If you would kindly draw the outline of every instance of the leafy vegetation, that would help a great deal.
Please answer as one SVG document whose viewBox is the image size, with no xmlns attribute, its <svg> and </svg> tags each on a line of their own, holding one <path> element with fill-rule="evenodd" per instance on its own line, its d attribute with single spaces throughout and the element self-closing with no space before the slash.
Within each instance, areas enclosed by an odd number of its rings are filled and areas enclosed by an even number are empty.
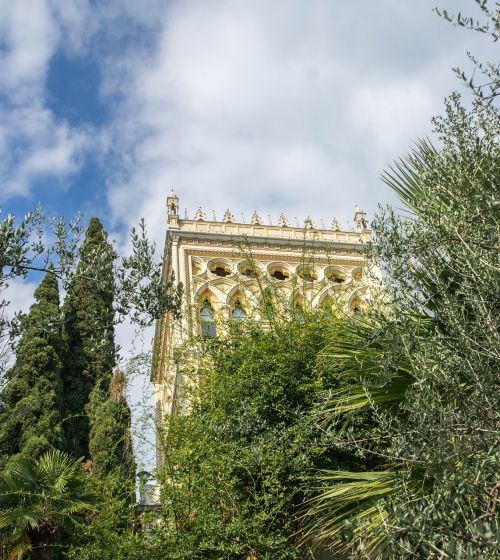
<svg viewBox="0 0 500 560">
<path fill-rule="evenodd" d="M 69 287 L 63 310 L 64 321 L 63 326 L 65 350 L 63 375 L 64 393 L 64 405 L 66 416 L 64 427 L 68 452 L 76 457 L 89 457 L 89 416 L 86 411 L 92 394 L 93 400 L 91 407 L 97 408 L 106 398 L 115 362 L 114 325 L 113 303 L 114 297 L 113 263 L 115 255 L 100 221 L 94 218 L 90 221 L 81 253 L 81 259 L 78 265 L 77 274 Z M 101 279 L 97 287 L 93 281 L 93 273 Z M 93 270 L 92 276 L 87 272 Z"/>
<path fill-rule="evenodd" d="M 12 460 L 19 455 L 26 458 L 38 458 L 47 450 L 64 447 L 64 437 L 62 425 L 61 384 L 62 363 L 60 358 L 61 350 L 60 318 L 58 285 L 54 273 L 49 270 L 34 294 L 36 302 L 21 323 L 22 335 L 18 348 L 15 365 L 8 371 L 6 384 L 3 390 L 0 405 L 0 469 L 4 468 L 8 460 Z"/>
<path fill-rule="evenodd" d="M 116 319 L 114 262 L 116 256 L 99 221 L 94 219 L 90 223 L 75 272 L 72 276 L 64 306 L 59 308 L 57 271 L 51 265 L 35 294 L 36 302 L 20 323 L 22 336 L 18 345 L 15 365 L 9 370 L 0 401 L 0 463 L 5 481 L 1 490 L 0 503 L 5 508 L 0 543 L 8 558 L 55 558 L 65 556 L 74 534 L 78 533 L 83 540 L 85 533 L 77 523 L 90 524 L 97 516 L 102 523 L 104 512 L 110 510 L 105 504 L 104 495 L 115 505 L 126 499 L 127 504 L 116 509 L 122 513 L 114 518 L 115 529 L 121 526 L 135 500 L 134 489 L 135 466 L 130 433 L 130 411 L 124 394 L 126 379 L 120 371 L 113 372 L 115 362 L 114 327 Z M 78 491 L 99 501 L 99 508 L 93 508 L 91 518 L 83 515 L 83 503 L 73 500 L 72 491 Z M 33 262 L 21 250 L 9 265 L 15 278 L 15 261 L 23 272 Z M 9 247 L 25 235 L 14 228 Z M 138 256 L 134 265 L 148 269 Z M 77 461 L 64 454 L 68 449 Z M 83 471 L 81 458 L 88 458 Z M 139 276 L 128 285 L 134 285 Z"/>
<path fill-rule="evenodd" d="M 114 473 L 130 480 L 132 487 L 135 475 L 135 464 L 132 447 L 131 426 L 131 413 L 126 399 L 125 390 L 127 381 L 123 372 L 116 368 L 110 384 L 107 398 L 96 405 L 93 398 L 90 407 L 91 428 L 89 436 L 89 449 L 93 464 L 92 468 L 99 474 L 108 476 Z"/>
<path fill-rule="evenodd" d="M 51 450 L 35 460 L 18 457 L 11 462 L 0 483 L 0 551 L 6 560 L 29 558 L 36 560 L 56 559 L 61 557 L 61 546 L 76 529 L 77 524 L 83 513 L 92 509 L 95 501 L 92 495 L 88 492 L 84 479 L 80 460 L 75 461 L 66 454 L 57 450 Z"/>
<path fill-rule="evenodd" d="M 333 550 L 349 550 L 354 558 L 453 558 L 482 559 L 498 557 L 500 532 L 497 513 L 500 421 L 498 391 L 499 338 L 498 305 L 499 268 L 498 262 L 500 171 L 499 67 L 497 63 L 482 63 L 469 53 L 478 73 L 469 79 L 460 69 L 454 69 L 473 94 L 473 107 L 468 112 L 457 93 L 446 100 L 446 114 L 433 120 L 440 143 L 438 149 L 427 140 L 418 142 L 412 152 L 393 164 L 382 178 L 400 198 L 406 209 L 402 216 L 389 207 L 381 210 L 374 223 L 375 242 L 371 247 L 371 257 L 383 267 L 390 306 L 384 313 L 375 310 L 333 342 L 329 350 L 352 383 L 350 387 L 329 393 L 318 413 L 330 432 L 334 448 L 349 450 L 377 460 L 376 470 L 355 472 L 326 471 L 317 481 L 328 483 L 309 504 L 307 536 L 328 544 Z M 499 10 L 490 8 L 486 0 L 476 0 L 486 21 L 436 10 L 444 19 L 498 39 Z"/>
<path fill-rule="evenodd" d="M 299 512 L 302 503 L 310 494 L 306 481 L 313 469 L 335 466 L 343 469 L 358 462 L 347 453 L 328 454 L 322 431 L 309 413 L 321 390 L 336 383 L 317 362 L 317 355 L 334 333 L 334 323 L 328 313 L 303 313 L 301 317 L 278 323 L 268 330 L 248 321 L 229 323 L 227 336 L 222 339 L 205 340 L 201 343 L 202 365 L 194 369 L 187 362 L 181 370 L 191 399 L 189 414 L 174 419 L 169 427 L 164 467 L 160 474 L 162 482 L 161 522 L 156 531 L 166 557 L 182 559 L 203 558 L 237 559 L 258 558 L 281 559 L 303 558 L 306 553 L 298 544 Z"/>
<path fill-rule="evenodd" d="M 500 281 L 498 265 L 500 162 L 499 144 L 500 130 L 498 115 L 481 105 L 468 114 L 456 94 L 447 101 L 447 115 L 435 121 L 443 147 L 438 150 L 427 141 L 419 143 L 412 153 L 396 163 L 383 177 L 409 209 L 406 217 L 398 217 L 391 208 L 381 212 L 373 226 L 377 237 L 371 255 L 384 266 L 391 305 L 389 317 L 377 313 L 371 337 L 367 337 L 360 323 L 354 332 L 346 331 L 347 340 L 333 341 L 330 355 L 341 359 L 346 374 L 355 380 L 350 390 L 331 394 L 324 410 L 326 422 L 333 426 L 368 408 L 372 424 L 362 446 L 357 433 L 345 429 L 335 445 L 379 458 L 379 470 L 371 473 L 329 473 L 332 484 L 316 500 L 310 515 L 317 514 L 312 532 L 336 547 L 350 539 L 361 554 L 384 557 L 439 558 L 451 557 L 492 558 L 498 547 L 496 504 L 500 457 L 498 447 L 500 405 L 497 374 L 499 359 L 498 288 Z M 372 478 L 384 480 L 383 490 Z M 360 500 L 361 485 L 365 496 Z"/>
<path fill-rule="evenodd" d="M 351 319 L 292 305 L 258 278 L 265 322 L 233 321 L 216 327 L 223 337 L 190 341 L 197 348 L 196 360 L 177 355 L 185 407 L 163 427 L 164 464 L 157 474 L 162 489 L 159 507 L 150 516 L 136 515 L 134 479 L 135 469 L 130 433 L 130 413 L 125 396 L 126 377 L 115 367 L 114 325 L 128 315 L 141 326 L 169 311 L 179 314 L 181 289 L 173 290 L 173 278 L 164 283 L 143 226 L 131 236 L 133 255 L 119 260 L 99 220 L 92 219 L 82 244 L 80 223 L 51 222 L 57 243 L 49 249 L 42 243 L 46 224 L 39 210 L 16 225 L 11 215 L 0 222 L 0 291 L 12 280 L 35 270 L 46 272 L 27 317 L 8 319 L 2 314 L 7 302 L 0 303 L 0 343 L 20 335 L 15 363 L 2 378 L 0 409 L 0 554 L 7 559 L 45 558 L 186 560 L 206 558 L 233 560 L 330 558 L 339 553 L 354 558 L 489 559 L 499 557 L 499 472 L 500 393 L 498 389 L 499 340 L 500 122 L 498 111 L 499 71 L 495 63 L 480 63 L 471 55 L 483 83 L 457 72 L 473 93 L 473 109 L 467 110 L 456 93 L 446 100 L 446 114 L 434 120 L 438 143 L 422 140 L 382 176 L 404 204 L 403 214 L 383 207 L 373 223 L 375 239 L 367 254 L 385 273 L 383 304 Z M 476 0 L 487 22 L 437 11 L 444 19 L 498 39 L 499 12 Z M 62 311 L 59 305 L 58 278 L 68 293 Z M 0 367 L 5 368 L 5 346 L 0 347 Z M 313 277 L 305 271 L 301 278 L 305 283 Z"/>
</svg>

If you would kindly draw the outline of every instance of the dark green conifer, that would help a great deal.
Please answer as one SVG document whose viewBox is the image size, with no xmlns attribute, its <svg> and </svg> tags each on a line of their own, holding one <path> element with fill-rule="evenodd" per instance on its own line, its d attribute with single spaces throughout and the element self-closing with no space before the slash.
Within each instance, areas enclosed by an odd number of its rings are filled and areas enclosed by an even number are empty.
<svg viewBox="0 0 500 560">
<path fill-rule="evenodd" d="M 113 262 L 115 258 L 114 250 L 108 241 L 107 234 L 99 220 L 93 217 L 88 227 L 81 253 L 79 265 L 63 307 L 64 323 L 64 339 L 65 351 L 63 376 L 65 417 L 64 425 L 68 452 L 76 457 L 89 457 L 89 438 L 90 426 L 88 414 L 88 407 L 91 395 L 94 391 L 94 409 L 98 400 L 102 402 L 106 400 L 115 362 L 114 323 L 113 301 L 114 293 Z"/>
<path fill-rule="evenodd" d="M 61 328 L 58 284 L 54 272 L 48 272 L 34 294 L 36 302 L 31 306 L 29 313 L 22 322 L 22 334 L 17 351 L 15 364 L 7 374 L 7 381 L 1 395 L 0 412 L 0 466 L 4 467 L 10 457 L 21 456 L 30 459 L 37 459 L 45 452 L 53 448 L 59 449 L 65 446 L 61 421 Z"/>
<path fill-rule="evenodd" d="M 134 480 L 135 468 L 132 446 L 131 431 L 131 413 L 126 399 L 125 390 L 127 382 L 125 375 L 122 371 L 117 369 L 114 374 L 110 385 L 107 398 L 103 400 L 98 387 L 92 394 L 89 409 L 90 421 L 91 425 L 89 446 L 95 472 L 102 475 L 117 474 L 123 477 Z"/>
</svg>

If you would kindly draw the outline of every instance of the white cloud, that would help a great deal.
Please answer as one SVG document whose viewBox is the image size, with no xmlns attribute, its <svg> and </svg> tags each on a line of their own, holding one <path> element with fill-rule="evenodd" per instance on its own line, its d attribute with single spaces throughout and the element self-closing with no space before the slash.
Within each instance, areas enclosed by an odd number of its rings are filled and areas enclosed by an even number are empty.
<svg viewBox="0 0 500 560">
<path fill-rule="evenodd" d="M 14 279 L 9 282 L 9 286 L 1 291 L 1 299 L 4 299 L 10 303 L 8 311 L 12 314 L 20 311 L 24 313 L 28 312 L 29 308 L 34 302 L 34 298 L 33 294 L 38 284 L 26 280 Z"/>
<path fill-rule="evenodd" d="M 0 82 L 0 187 L 4 198 L 16 195 L 27 195 L 38 179 L 49 175 L 60 180 L 66 178 L 79 167 L 82 154 L 89 145 L 87 131 L 73 129 L 65 122 L 56 118 L 47 105 L 46 81 L 50 60 L 60 45 L 64 44 L 66 51 L 74 53 L 82 52 L 88 39 L 95 27 L 91 18 L 90 4 L 85 0 L 76 0 L 70 3 L 53 0 L 40 0 L 36 2 L 0 0 L 0 74 L 2 78 Z"/>
<path fill-rule="evenodd" d="M 165 226 L 164 203 L 167 192 L 174 187 L 192 213 L 201 203 L 208 212 L 214 208 L 219 216 L 228 207 L 247 216 L 255 208 L 274 217 L 282 210 L 303 220 L 308 213 L 329 220 L 333 215 L 350 220 L 355 203 L 373 212 L 377 202 L 392 198 L 377 177 L 388 162 L 405 151 L 413 139 L 430 133 L 430 118 L 441 110 L 442 98 L 458 85 L 449 67 L 463 58 L 462 36 L 431 13 L 431 0 L 410 7 L 394 0 L 377 3 L 350 4 L 320 0 L 305 3 L 299 0 L 255 1 L 216 0 L 212 2 L 188 0 L 158 7 L 157 19 L 163 23 L 156 47 L 148 57 L 128 58 L 120 79 L 115 72 L 107 87 L 120 91 L 124 98 L 113 127 L 114 145 L 124 164 L 109 183 L 109 206 L 118 223 L 129 223 L 143 215 L 153 227 L 155 238 L 162 240 Z"/>
<path fill-rule="evenodd" d="M 89 144 L 89 136 L 85 130 L 74 130 L 64 122 L 56 122 L 52 112 L 35 101 L 6 111 L 0 110 L 0 151 L 3 156 L 0 162 L 0 176 L 2 180 L 2 192 L 5 197 L 28 194 L 36 180 L 47 176 L 51 176 L 61 181 L 79 168 L 82 156 Z"/>
<path fill-rule="evenodd" d="M 48 62 L 58 41 L 58 31 L 53 20 L 48 3 L 43 1 L 33 3 L 28 0 L 21 0 L 14 2 L 4 0 L 0 6 L 2 14 L 0 28 L 3 38 L 4 48 L 0 57 L 0 72 L 2 76 L 1 89 L 11 94 L 16 102 L 21 102 L 28 98 L 32 98 L 39 95 L 44 86 L 44 80 Z"/>
</svg>

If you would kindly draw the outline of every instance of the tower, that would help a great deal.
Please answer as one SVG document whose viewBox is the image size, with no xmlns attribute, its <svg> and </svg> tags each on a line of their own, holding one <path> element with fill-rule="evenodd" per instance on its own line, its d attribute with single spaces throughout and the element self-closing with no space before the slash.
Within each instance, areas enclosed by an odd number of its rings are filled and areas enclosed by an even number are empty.
<svg viewBox="0 0 500 560">
<path fill-rule="evenodd" d="M 182 414 L 187 405 L 183 396 L 184 382 L 179 371 L 181 361 L 196 359 L 196 350 L 188 344 L 193 334 L 210 337 L 222 335 L 224 320 L 252 320 L 266 323 L 261 297 L 261 283 L 266 282 L 275 287 L 292 308 L 299 303 L 313 307 L 340 305 L 345 313 L 358 314 L 362 308 L 363 300 L 370 295 L 370 282 L 362 246 L 372 238 L 365 213 L 356 208 L 355 217 L 356 231 L 347 230 L 334 218 L 331 229 L 319 228 L 309 216 L 302 226 L 291 226 L 286 216 L 282 213 L 275 224 L 266 224 L 257 212 L 253 213 L 248 223 L 235 220 L 235 215 L 228 209 L 219 222 L 214 214 L 210 220 L 200 207 L 192 219 L 179 217 L 179 199 L 172 191 L 167 199 L 167 228 L 163 277 L 170 278 L 173 272 L 176 281 L 183 284 L 185 300 L 180 319 L 167 314 L 157 323 L 154 344 L 152 378 L 155 388 L 157 417 L 160 424 L 166 415 Z M 162 465 L 162 457 L 158 456 L 158 464 Z"/>
<path fill-rule="evenodd" d="M 172 190 L 167 198 L 167 221 L 169 229 L 174 229 L 179 227 L 179 199 L 177 195 Z"/>
</svg>

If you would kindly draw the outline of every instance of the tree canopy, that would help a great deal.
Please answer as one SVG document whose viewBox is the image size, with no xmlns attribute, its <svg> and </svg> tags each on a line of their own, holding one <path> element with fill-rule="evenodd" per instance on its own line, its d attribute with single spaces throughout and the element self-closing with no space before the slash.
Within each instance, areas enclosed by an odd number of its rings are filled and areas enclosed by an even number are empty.
<svg viewBox="0 0 500 560">
<path fill-rule="evenodd" d="M 53 272 L 48 271 L 34 294 L 36 302 L 31 306 L 29 314 L 21 321 L 22 334 L 18 347 L 14 366 L 8 371 L 6 384 L 1 393 L 0 410 L 0 468 L 5 466 L 6 462 L 20 455 L 25 458 L 36 459 L 50 449 L 63 447 L 65 443 L 62 423 L 61 382 L 62 364 L 60 356 L 61 350 L 61 317 L 59 307 L 59 294 L 57 280 Z"/>
</svg>

